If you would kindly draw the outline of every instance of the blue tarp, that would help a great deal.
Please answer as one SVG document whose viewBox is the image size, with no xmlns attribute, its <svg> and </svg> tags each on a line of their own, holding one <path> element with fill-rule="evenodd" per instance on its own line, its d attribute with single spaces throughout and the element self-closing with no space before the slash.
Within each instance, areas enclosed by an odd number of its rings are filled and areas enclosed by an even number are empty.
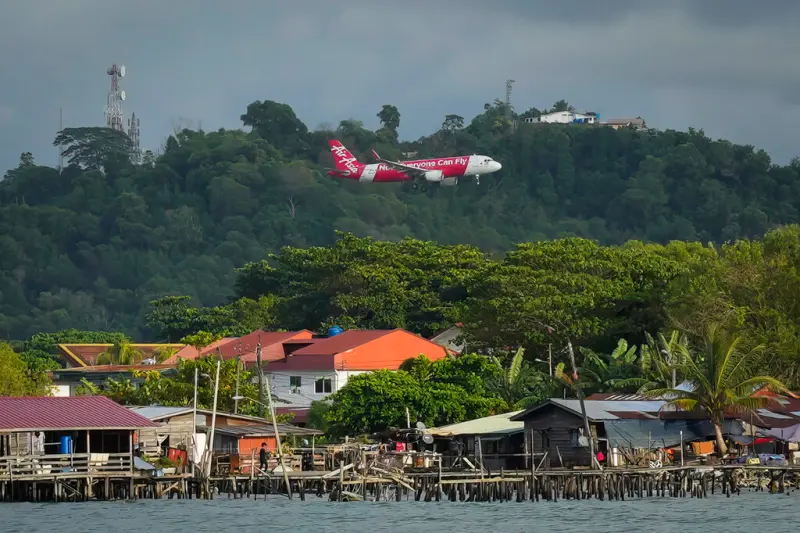
<svg viewBox="0 0 800 533">
<path fill-rule="evenodd" d="M 618 420 L 604 421 L 609 447 L 626 448 L 647 448 L 649 443 L 651 448 L 672 447 L 680 445 L 682 430 L 684 443 L 700 440 L 707 440 L 715 436 L 714 426 L 709 421 L 701 420 L 636 420 Z M 743 433 L 741 425 L 732 420 L 726 420 L 723 425 L 723 434 L 739 435 Z"/>
</svg>

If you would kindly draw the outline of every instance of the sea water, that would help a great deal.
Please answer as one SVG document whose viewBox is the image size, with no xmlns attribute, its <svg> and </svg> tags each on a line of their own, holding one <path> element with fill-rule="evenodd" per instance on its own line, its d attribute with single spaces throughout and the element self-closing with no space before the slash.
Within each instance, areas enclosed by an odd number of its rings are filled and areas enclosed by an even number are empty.
<svg viewBox="0 0 800 533">
<path fill-rule="evenodd" d="M 800 517 L 800 493 L 772 495 L 767 493 L 742 491 L 741 495 L 728 498 L 719 494 L 703 499 L 679 498 L 652 498 L 617 501 L 500 502 L 469 503 L 463 502 L 331 502 L 311 496 L 305 502 L 274 496 L 257 499 L 230 500 L 224 495 L 214 500 L 141 500 L 133 502 L 43 503 L 0 503 L 0 531 L 5 532 L 144 532 L 148 533 L 301 531 L 319 533 L 392 531 L 398 533 L 456 531 L 460 533 L 527 532 L 637 533 L 652 532 L 708 533 L 713 532 L 774 533 L 795 531 Z"/>
</svg>

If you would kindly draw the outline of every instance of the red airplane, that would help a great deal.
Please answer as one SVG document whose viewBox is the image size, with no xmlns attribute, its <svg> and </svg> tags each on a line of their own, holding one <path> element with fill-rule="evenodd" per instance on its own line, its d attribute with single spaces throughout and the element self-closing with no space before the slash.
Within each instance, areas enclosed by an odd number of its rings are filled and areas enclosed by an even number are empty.
<svg viewBox="0 0 800 533">
<path fill-rule="evenodd" d="M 366 164 L 360 163 L 342 143 L 337 140 L 328 140 L 335 163 L 335 169 L 329 169 L 328 175 L 336 177 L 357 180 L 361 183 L 382 182 L 401 182 L 417 180 L 423 181 L 423 191 L 426 183 L 437 183 L 443 186 L 456 186 L 461 178 L 467 176 L 474 176 L 477 184 L 481 175 L 493 173 L 501 169 L 502 165 L 489 157 L 480 155 L 460 156 L 432 159 L 413 160 L 401 162 L 390 161 L 382 158 L 372 149 L 372 154 L 380 163 Z M 412 187 L 417 189 L 417 183 L 413 182 Z"/>
</svg>

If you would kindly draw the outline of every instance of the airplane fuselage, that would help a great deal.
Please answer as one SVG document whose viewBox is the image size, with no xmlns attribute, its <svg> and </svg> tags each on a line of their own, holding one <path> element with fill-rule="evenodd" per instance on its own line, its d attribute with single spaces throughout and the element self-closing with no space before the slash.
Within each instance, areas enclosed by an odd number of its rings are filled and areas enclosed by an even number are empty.
<svg viewBox="0 0 800 533">
<path fill-rule="evenodd" d="M 330 140 L 331 150 L 337 168 L 329 170 L 328 175 L 351 180 L 357 180 L 362 183 L 383 182 L 403 182 L 419 180 L 447 185 L 456 185 L 461 177 L 473 176 L 477 179 L 482 175 L 493 173 L 501 169 L 502 165 L 488 156 L 478 155 L 445 157 L 432 159 L 420 159 L 397 162 L 382 160 L 373 150 L 373 154 L 381 162 L 366 164 L 360 163 L 339 141 Z"/>
<path fill-rule="evenodd" d="M 406 165 L 419 168 L 425 171 L 441 171 L 444 178 L 460 177 L 473 175 L 477 176 L 494 172 L 499 169 L 494 168 L 491 160 L 485 162 L 489 157 L 478 155 L 426 159 L 407 161 L 402 162 Z M 356 179 L 360 182 L 400 182 L 414 179 L 401 170 L 396 169 L 384 163 L 373 163 L 360 166 L 354 164 L 349 169 L 349 175 L 343 176 L 335 170 L 328 173 L 348 179 Z"/>
</svg>

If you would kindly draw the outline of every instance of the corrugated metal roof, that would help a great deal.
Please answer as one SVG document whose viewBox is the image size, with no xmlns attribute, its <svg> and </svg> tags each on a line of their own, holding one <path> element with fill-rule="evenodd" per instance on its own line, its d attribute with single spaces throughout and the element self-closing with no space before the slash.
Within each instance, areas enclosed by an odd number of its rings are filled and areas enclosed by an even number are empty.
<svg viewBox="0 0 800 533">
<path fill-rule="evenodd" d="M 0 433 L 32 431 L 98 429 L 136 429 L 160 426 L 156 423 L 126 408 L 103 396 L 77 396 L 73 397 L 0 397 Z"/>
<path fill-rule="evenodd" d="M 245 436 L 254 436 L 263 437 L 274 436 L 274 430 L 272 425 L 244 425 L 242 426 L 216 426 L 215 431 L 219 433 L 240 437 Z M 281 435 L 291 435 L 302 436 L 321 435 L 324 433 L 315 429 L 303 428 L 286 424 L 278 424 L 278 430 Z"/>
<path fill-rule="evenodd" d="M 149 407 L 129 407 L 130 410 L 137 413 L 142 416 L 151 420 L 158 420 L 186 413 L 192 412 L 192 408 L 182 407 L 147 406 Z"/>
<path fill-rule="evenodd" d="M 627 412 L 657 413 L 665 402 L 660 400 L 642 401 L 606 400 L 585 400 L 585 404 L 587 416 L 594 420 L 611 420 L 620 419 L 621 417 L 611 413 L 613 412 L 620 414 Z M 553 398 L 549 400 L 554 403 L 578 413 L 581 413 L 580 401 L 576 399 L 563 399 Z"/>
<path fill-rule="evenodd" d="M 312 344 L 296 351 L 293 355 L 333 355 L 341 353 L 372 341 L 399 330 L 347 330 L 337 335 L 318 340 Z"/>
<path fill-rule="evenodd" d="M 524 412 L 521 410 L 512 412 L 500 414 L 431 429 L 429 431 L 432 435 L 443 437 L 447 436 L 468 435 L 507 434 L 515 433 L 524 431 L 524 422 L 515 422 L 510 420 L 511 417 Z"/>
<path fill-rule="evenodd" d="M 777 413 L 765 408 L 756 409 L 756 413 L 761 416 L 764 416 L 777 419 L 792 419 L 793 417 Z"/>
</svg>

